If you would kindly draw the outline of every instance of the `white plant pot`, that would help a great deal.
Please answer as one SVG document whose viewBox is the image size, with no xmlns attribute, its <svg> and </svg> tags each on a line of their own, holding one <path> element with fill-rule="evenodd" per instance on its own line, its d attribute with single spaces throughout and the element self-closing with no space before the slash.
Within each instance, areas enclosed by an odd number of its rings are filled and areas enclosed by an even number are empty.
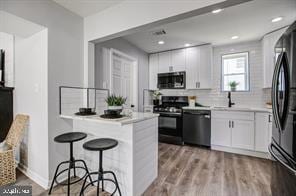
<svg viewBox="0 0 296 196">
<path fill-rule="evenodd" d="M 123 106 L 108 106 L 108 110 L 122 110 L 123 108 Z"/>
<path fill-rule="evenodd" d="M 231 87 L 231 91 L 234 92 L 236 91 L 236 87 Z"/>
</svg>

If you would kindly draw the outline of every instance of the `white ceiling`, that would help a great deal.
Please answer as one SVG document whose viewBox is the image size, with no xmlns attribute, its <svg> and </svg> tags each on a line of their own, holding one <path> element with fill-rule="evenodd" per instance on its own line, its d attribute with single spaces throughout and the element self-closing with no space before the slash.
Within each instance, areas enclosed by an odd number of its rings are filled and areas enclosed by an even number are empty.
<svg viewBox="0 0 296 196">
<path fill-rule="evenodd" d="M 255 0 L 253 1 L 227 8 L 218 14 L 214 14 L 210 13 L 171 23 L 143 32 L 133 34 L 123 37 L 136 46 L 149 53 L 156 52 L 183 47 L 186 42 L 194 45 L 198 45 L 204 43 L 211 43 L 214 45 L 221 45 L 260 39 L 267 33 L 290 24 L 296 20 L 296 0 Z M 168 33 L 166 35 L 156 36 L 152 35 L 153 31 L 163 29 Z M 271 23 L 271 19 L 279 16 L 284 17 L 283 20 L 277 23 Z M 164 40 L 166 44 L 162 45 L 158 44 L 158 40 Z M 233 40 L 230 38 L 235 35 L 239 36 L 239 39 Z"/>
<path fill-rule="evenodd" d="M 123 1 L 124 0 L 52 0 L 54 1 L 67 9 L 83 17 L 89 16 L 99 12 L 110 7 L 119 3 Z"/>
<path fill-rule="evenodd" d="M 4 11 L 0 11 L 0 32 L 4 32 L 10 34 L 25 38 L 30 36 L 44 29 L 46 28 L 44 27 L 26 20 L 17 16 L 11 14 Z"/>
</svg>

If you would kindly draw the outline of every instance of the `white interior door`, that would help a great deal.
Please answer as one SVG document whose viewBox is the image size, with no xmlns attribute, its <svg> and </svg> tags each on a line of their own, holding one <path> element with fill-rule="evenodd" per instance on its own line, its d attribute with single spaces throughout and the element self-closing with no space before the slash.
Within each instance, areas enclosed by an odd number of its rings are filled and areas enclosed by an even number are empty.
<svg viewBox="0 0 296 196">
<path fill-rule="evenodd" d="M 116 95 L 118 96 L 119 95 L 127 98 L 126 105 L 130 107 L 133 103 L 133 61 L 131 61 L 119 55 L 113 55 L 112 57 L 111 86 L 111 93 Z"/>
</svg>

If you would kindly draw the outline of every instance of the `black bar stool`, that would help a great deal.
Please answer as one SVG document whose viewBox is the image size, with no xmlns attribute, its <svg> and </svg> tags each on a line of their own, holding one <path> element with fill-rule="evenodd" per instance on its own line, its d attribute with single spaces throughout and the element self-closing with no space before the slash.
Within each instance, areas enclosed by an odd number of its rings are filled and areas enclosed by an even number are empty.
<svg viewBox="0 0 296 196">
<path fill-rule="evenodd" d="M 70 157 L 69 161 L 64 161 L 59 164 L 56 169 L 54 177 L 52 181 L 50 189 L 48 194 L 50 195 L 55 181 L 58 185 L 66 185 L 68 186 L 67 193 L 68 196 L 70 195 L 70 185 L 74 184 L 78 182 L 83 179 L 84 179 L 85 175 L 89 177 L 91 182 L 92 182 L 91 176 L 89 176 L 89 172 L 85 162 L 84 160 L 75 160 L 73 154 L 73 143 L 81 140 L 87 137 L 87 134 L 80 132 L 68 132 L 55 137 L 53 141 L 60 143 L 70 143 Z M 79 169 L 77 168 L 85 170 L 85 173 L 83 177 L 71 182 L 70 177 L 71 179 L 71 169 L 73 169 L 74 174 L 74 178 L 76 178 L 76 169 Z M 64 183 L 58 182 L 57 178 L 63 173 L 67 171 L 68 172 L 68 176 L 67 183 Z M 65 164 L 69 164 L 69 167 L 63 170 L 58 173 L 60 166 Z M 74 164 L 79 162 L 82 163 L 84 167 L 80 166 L 77 166 Z"/>
<path fill-rule="evenodd" d="M 97 180 L 91 181 L 93 182 L 97 182 L 97 196 L 99 196 L 99 193 L 100 181 L 102 181 L 102 191 L 104 191 L 104 181 L 109 181 L 113 183 L 116 186 L 115 189 L 111 195 L 115 195 L 113 194 L 118 190 L 120 196 L 121 196 L 121 192 L 119 186 L 116 176 L 113 171 L 104 171 L 103 168 L 103 151 L 111 149 L 117 146 L 119 144 L 116 140 L 108 138 L 99 138 L 101 139 L 97 139 L 91 140 L 83 144 L 83 148 L 87 150 L 94 151 L 99 151 L 99 168 L 98 172 L 92 172 L 86 176 L 86 177 L 82 186 L 81 190 L 80 195 L 84 195 L 84 190 L 92 183 L 88 183 L 86 186 L 87 177 L 89 177 L 94 174 L 98 176 Z M 111 174 L 115 180 L 104 178 L 104 174 Z"/>
</svg>

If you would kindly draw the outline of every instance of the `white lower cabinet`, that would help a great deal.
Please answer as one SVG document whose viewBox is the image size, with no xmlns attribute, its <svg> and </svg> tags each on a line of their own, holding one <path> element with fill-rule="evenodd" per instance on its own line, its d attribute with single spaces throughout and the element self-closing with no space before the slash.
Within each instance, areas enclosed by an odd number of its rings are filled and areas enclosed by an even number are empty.
<svg viewBox="0 0 296 196">
<path fill-rule="evenodd" d="M 255 136 L 255 150 L 257 151 L 264 152 L 268 152 L 268 145 L 270 144 L 272 135 L 272 115 L 268 113 L 256 113 L 255 116 L 255 122 L 256 120 L 255 127 L 255 131 L 256 129 Z"/>
<path fill-rule="evenodd" d="M 211 143 L 215 145 L 217 145 L 231 147 L 231 134 L 230 121 L 227 119 L 212 118 L 211 122 L 212 126 L 211 131 L 212 129 Z"/>
<path fill-rule="evenodd" d="M 211 143 L 215 150 L 216 149 L 222 147 L 223 149 L 227 148 L 230 152 L 235 152 L 243 154 L 248 151 L 247 155 L 251 155 L 258 156 L 255 154 L 265 153 L 265 155 L 268 151 L 268 146 L 270 142 L 272 126 L 271 118 L 271 114 L 267 112 L 244 112 L 222 111 L 212 111 L 211 131 Z"/>
<path fill-rule="evenodd" d="M 242 120 L 234 120 L 231 122 L 232 130 L 232 147 L 237 148 L 245 149 L 250 150 L 254 150 L 254 121 Z"/>
</svg>

